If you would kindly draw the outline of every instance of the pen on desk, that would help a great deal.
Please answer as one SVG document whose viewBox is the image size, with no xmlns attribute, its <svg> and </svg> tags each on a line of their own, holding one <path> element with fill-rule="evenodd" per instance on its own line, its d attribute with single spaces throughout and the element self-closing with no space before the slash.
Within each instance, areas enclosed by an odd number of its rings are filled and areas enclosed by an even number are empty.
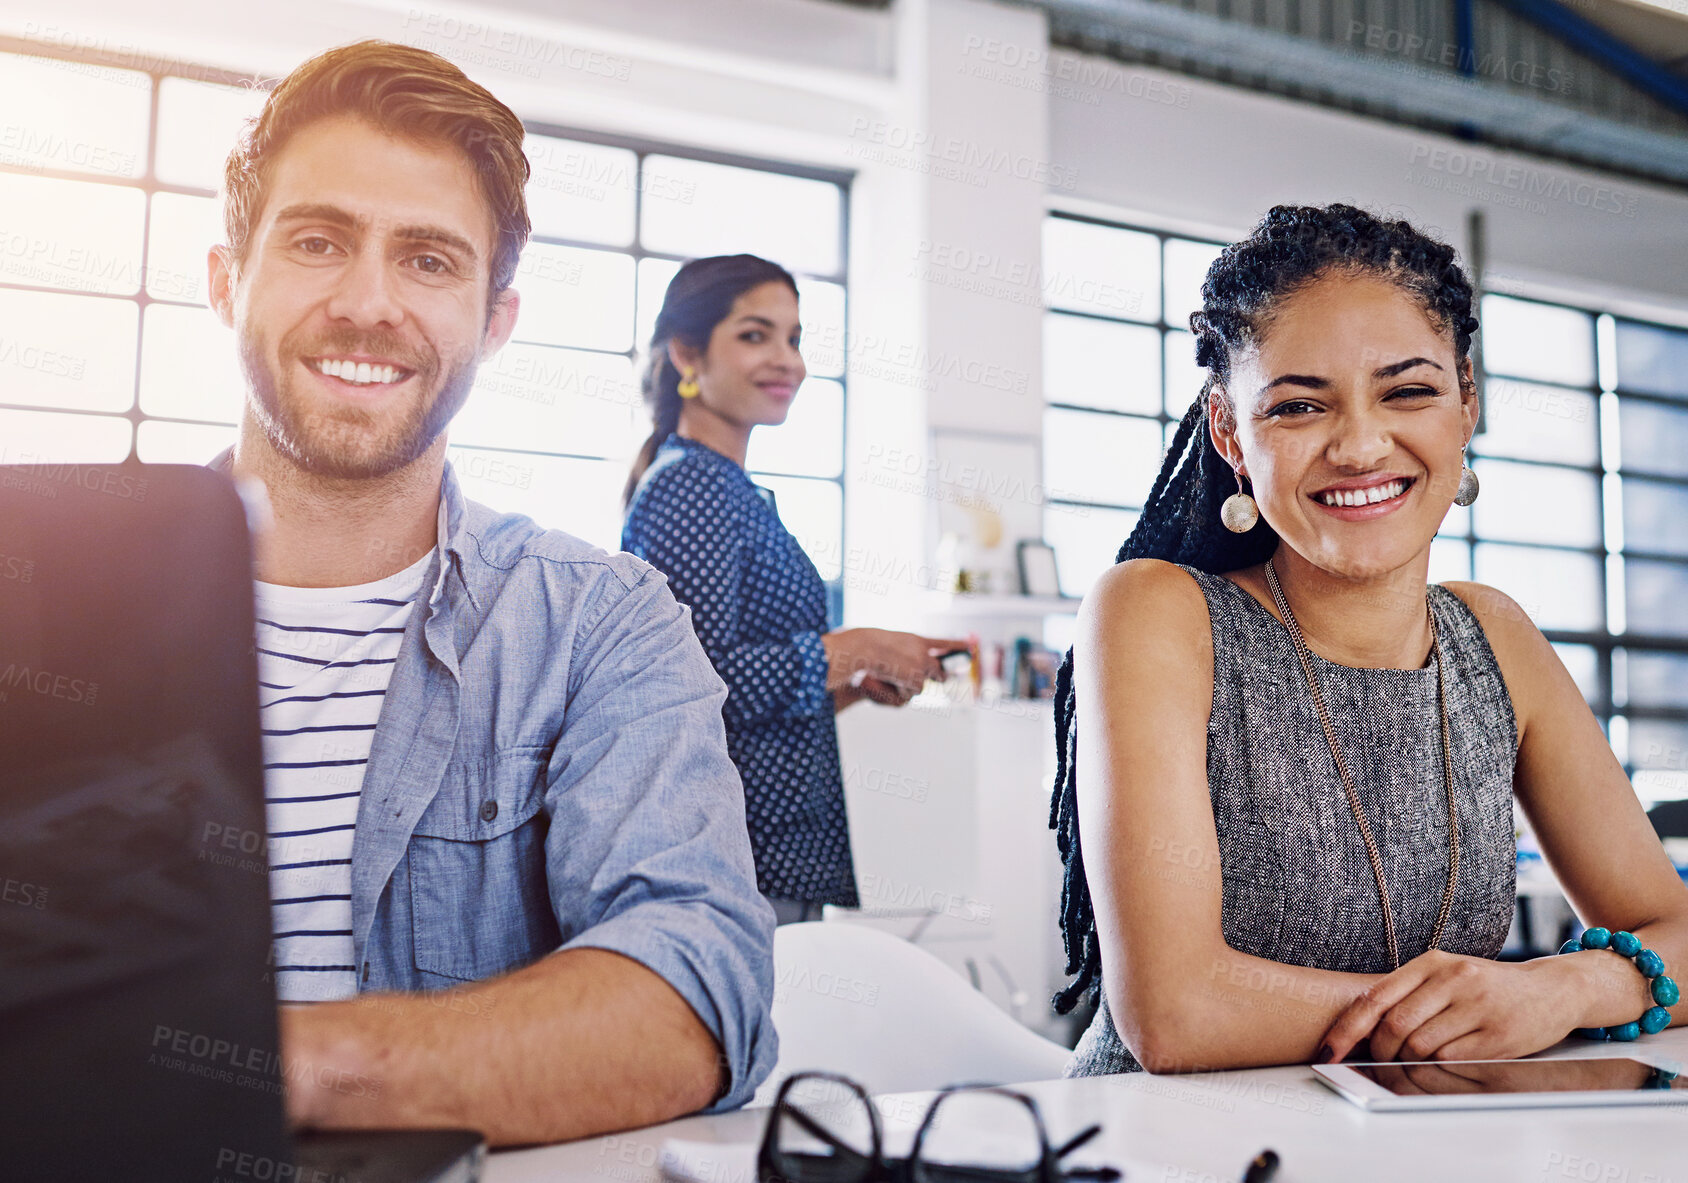
<svg viewBox="0 0 1688 1183">
<path fill-rule="evenodd" d="M 1268 1183 L 1275 1173 L 1280 1161 L 1278 1154 L 1272 1149 L 1263 1149 L 1246 1167 L 1241 1183 Z"/>
</svg>

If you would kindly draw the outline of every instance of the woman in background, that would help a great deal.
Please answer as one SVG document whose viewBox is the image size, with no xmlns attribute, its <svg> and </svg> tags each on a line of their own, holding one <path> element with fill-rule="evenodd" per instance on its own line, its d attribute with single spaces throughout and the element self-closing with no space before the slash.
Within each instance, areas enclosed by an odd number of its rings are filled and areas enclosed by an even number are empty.
<svg viewBox="0 0 1688 1183">
<path fill-rule="evenodd" d="M 633 466 L 624 495 L 627 511 L 621 546 L 667 574 L 676 599 L 690 607 L 699 640 L 729 690 L 723 713 L 730 752 L 741 774 L 759 885 L 782 923 L 808 918 L 823 903 L 858 906 L 833 714 L 864 697 L 886 705 L 903 705 L 930 679 L 943 680 L 939 655 L 967 644 L 878 629 L 828 630 L 826 589 L 810 559 L 781 522 L 769 492 L 754 484 L 743 468 L 753 428 L 783 424 L 806 372 L 801 352 L 796 281 L 781 267 L 749 254 L 692 260 L 671 280 L 652 338 L 644 390 L 655 427 Z"/>
<path fill-rule="evenodd" d="M 1058 680 L 1055 821 L 1067 870 L 1062 919 L 1073 982 L 1056 1000 L 1064 1012 L 1085 992 L 1099 993 L 1099 1010 L 1068 1068 L 1073 1075 L 1340 1060 L 1362 1043 L 1374 1060 L 1517 1058 L 1549 1047 L 1576 1029 L 1623 1040 L 1669 1025 L 1679 989 L 1662 969 L 1688 961 L 1688 897 L 1599 726 L 1553 649 L 1513 600 L 1474 582 L 1426 585 L 1431 544 L 1452 502 L 1471 504 L 1479 489 L 1462 456 L 1479 418 L 1472 368 L 1473 293 L 1450 248 L 1407 225 L 1338 205 L 1277 208 L 1210 267 L 1192 326 L 1208 381 L 1184 419 L 1120 560 L 1084 600 L 1076 643 Z M 1568 956 L 1497 962 L 1514 910 L 1514 799 L 1523 809 L 1572 905 L 1592 926 Z"/>
</svg>

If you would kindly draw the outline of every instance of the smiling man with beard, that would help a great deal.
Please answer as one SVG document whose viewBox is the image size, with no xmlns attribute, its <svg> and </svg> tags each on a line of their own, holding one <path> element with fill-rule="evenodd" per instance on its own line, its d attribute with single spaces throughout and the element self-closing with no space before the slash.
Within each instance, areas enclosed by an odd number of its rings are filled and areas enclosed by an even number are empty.
<svg viewBox="0 0 1688 1183">
<path fill-rule="evenodd" d="M 521 122 L 442 57 L 400 45 L 366 42 L 323 53 L 281 81 L 230 157 L 225 174 L 225 244 L 210 252 L 212 307 L 236 335 L 248 391 L 237 445 L 214 464 L 266 488 L 274 520 L 258 541 L 258 640 L 277 985 L 291 1117 L 319 1127 L 474 1127 L 496 1144 L 561 1140 L 744 1103 L 773 1064 L 771 912 L 756 891 L 739 779 L 727 755 L 721 713 L 724 690 L 662 577 L 640 562 L 464 500 L 446 458 L 446 427 L 467 398 L 477 366 L 510 338 L 520 304 L 511 284 L 528 230 Z"/>
</svg>

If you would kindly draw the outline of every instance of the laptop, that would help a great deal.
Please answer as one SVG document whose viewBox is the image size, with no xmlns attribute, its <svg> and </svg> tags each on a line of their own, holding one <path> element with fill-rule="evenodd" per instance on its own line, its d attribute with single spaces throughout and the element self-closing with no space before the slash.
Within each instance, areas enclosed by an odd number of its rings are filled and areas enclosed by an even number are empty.
<svg viewBox="0 0 1688 1183">
<path fill-rule="evenodd" d="M 271 926 L 249 535 L 242 503 L 226 476 L 189 466 L 0 465 L 0 1067 L 0 1176 L 37 1182 L 109 1179 L 189 1183 L 468 1183 L 478 1178 L 486 1150 L 479 1134 L 465 1131 L 290 1134 L 285 1120 L 275 992 L 269 972 Z"/>
</svg>

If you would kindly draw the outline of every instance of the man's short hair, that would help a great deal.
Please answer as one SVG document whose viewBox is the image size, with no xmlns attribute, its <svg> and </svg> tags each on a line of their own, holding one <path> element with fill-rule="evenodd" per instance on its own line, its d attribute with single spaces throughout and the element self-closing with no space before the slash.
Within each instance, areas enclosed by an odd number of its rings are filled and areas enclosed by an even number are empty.
<svg viewBox="0 0 1688 1183">
<path fill-rule="evenodd" d="M 364 119 L 387 134 L 420 141 L 444 141 L 467 153 L 493 217 L 495 240 L 491 263 L 489 297 L 509 288 L 531 227 L 523 191 L 531 169 L 522 149 L 524 126 L 512 111 L 445 58 L 428 51 L 396 43 L 368 40 L 330 50 L 300 65 L 273 89 L 259 115 L 247 124 L 226 163 L 224 178 L 224 219 L 227 243 L 237 263 L 245 258 L 252 231 L 263 210 L 270 168 L 293 135 L 319 119 L 346 114 Z"/>
</svg>

